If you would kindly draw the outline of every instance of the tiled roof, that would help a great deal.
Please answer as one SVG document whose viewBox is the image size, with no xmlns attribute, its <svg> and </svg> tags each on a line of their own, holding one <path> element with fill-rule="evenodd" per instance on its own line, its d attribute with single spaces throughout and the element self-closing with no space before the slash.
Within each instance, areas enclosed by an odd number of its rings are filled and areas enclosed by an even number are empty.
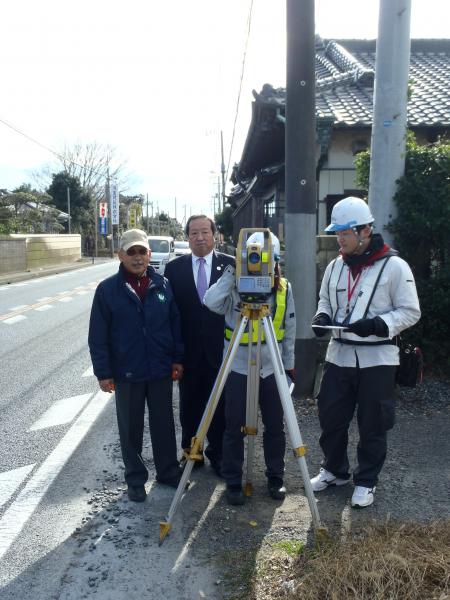
<svg viewBox="0 0 450 600">
<path fill-rule="evenodd" d="M 340 127 L 371 126 L 372 122 L 374 74 L 376 41 L 372 40 L 322 40 L 318 38 L 316 44 L 316 118 L 332 121 L 334 125 Z M 412 95 L 408 105 L 408 124 L 413 127 L 422 126 L 450 126 L 450 39 L 436 40 L 424 40 L 411 40 L 410 79 L 412 86 Z M 266 85 L 260 94 L 255 94 L 256 100 L 266 104 L 277 104 L 284 107 L 285 91 L 282 87 L 276 90 Z"/>
</svg>

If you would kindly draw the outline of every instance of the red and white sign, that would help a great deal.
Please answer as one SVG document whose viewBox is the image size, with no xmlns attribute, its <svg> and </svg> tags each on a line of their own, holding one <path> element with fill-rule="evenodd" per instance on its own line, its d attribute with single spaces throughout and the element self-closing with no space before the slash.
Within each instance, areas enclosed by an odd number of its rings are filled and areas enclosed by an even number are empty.
<svg viewBox="0 0 450 600">
<path fill-rule="evenodd" d="M 100 202 L 99 205 L 99 216 L 102 218 L 104 218 L 108 216 L 108 209 L 107 202 Z"/>
</svg>

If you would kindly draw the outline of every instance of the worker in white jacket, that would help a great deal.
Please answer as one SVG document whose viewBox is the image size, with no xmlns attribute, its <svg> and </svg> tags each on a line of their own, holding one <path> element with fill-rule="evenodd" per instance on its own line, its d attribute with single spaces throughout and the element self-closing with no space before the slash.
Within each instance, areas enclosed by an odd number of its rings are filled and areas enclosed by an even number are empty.
<svg viewBox="0 0 450 600">
<path fill-rule="evenodd" d="M 242 431 L 246 418 L 246 395 L 248 360 L 248 330 L 243 336 L 232 364 L 225 388 L 225 430 L 223 444 L 222 473 L 227 485 L 226 496 L 228 503 L 235 505 L 243 504 L 245 500 L 242 488 L 242 472 L 244 457 L 244 435 Z M 271 497 L 278 500 L 284 499 L 286 492 L 283 481 L 285 448 L 286 444 L 283 417 L 283 410 L 277 388 L 271 358 L 267 346 L 263 340 L 261 347 L 260 367 L 259 401 L 264 428 L 263 443 L 268 490 Z M 279 267 L 280 245 L 278 239 L 271 233 L 275 259 L 275 286 L 268 300 L 275 332 L 279 345 L 284 367 L 289 376 L 294 380 L 294 352 L 296 328 L 295 311 L 291 288 L 286 279 L 281 278 Z M 237 291 L 234 267 L 228 266 L 219 280 L 207 290 L 203 302 L 211 311 L 225 315 L 225 356 L 233 330 L 238 326 L 241 310 L 241 299 Z M 257 236 L 262 234 L 258 232 L 251 235 L 247 240 L 247 244 L 258 242 Z M 256 343 L 252 347 L 252 353 L 256 356 Z M 252 342 L 256 342 L 256 331 Z"/>
<path fill-rule="evenodd" d="M 395 418 L 395 380 L 396 368 L 399 363 L 399 350 L 393 338 L 420 319 L 420 308 L 414 278 L 410 268 L 383 240 L 382 236 L 372 232 L 373 217 L 367 204 L 359 198 L 349 197 L 338 202 L 332 210 L 331 224 L 324 231 L 336 232 L 340 255 L 328 265 L 322 282 L 317 312 L 311 324 L 317 337 L 328 332 L 324 327 L 335 325 L 341 329 L 332 329 L 318 400 L 319 419 L 322 431 L 320 442 L 324 457 L 319 474 L 311 480 L 314 491 L 319 492 L 330 486 L 339 486 L 350 482 L 349 462 L 347 454 L 348 429 L 356 408 L 359 433 L 357 453 L 358 464 L 352 475 L 355 487 L 351 502 L 352 506 L 362 508 L 372 504 L 379 474 L 385 461 L 387 450 L 387 431 L 393 427 Z"/>
</svg>

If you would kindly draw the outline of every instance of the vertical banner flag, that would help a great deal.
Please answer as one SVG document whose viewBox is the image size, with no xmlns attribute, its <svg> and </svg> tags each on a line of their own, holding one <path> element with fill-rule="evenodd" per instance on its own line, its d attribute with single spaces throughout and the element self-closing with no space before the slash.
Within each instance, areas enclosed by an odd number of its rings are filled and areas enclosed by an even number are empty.
<svg viewBox="0 0 450 600">
<path fill-rule="evenodd" d="M 99 224 L 99 233 L 102 235 L 106 235 L 107 233 L 107 224 L 108 220 L 107 217 L 100 217 Z"/>
<path fill-rule="evenodd" d="M 130 208 L 129 211 L 129 227 L 131 228 L 135 228 L 136 226 L 136 209 L 134 208 Z"/>
<path fill-rule="evenodd" d="M 119 225 L 119 192 L 117 183 L 111 181 L 110 186 L 110 193 L 111 213 L 112 225 Z"/>
<path fill-rule="evenodd" d="M 104 218 L 108 216 L 108 207 L 107 202 L 99 202 L 99 214 L 100 218 Z"/>
</svg>

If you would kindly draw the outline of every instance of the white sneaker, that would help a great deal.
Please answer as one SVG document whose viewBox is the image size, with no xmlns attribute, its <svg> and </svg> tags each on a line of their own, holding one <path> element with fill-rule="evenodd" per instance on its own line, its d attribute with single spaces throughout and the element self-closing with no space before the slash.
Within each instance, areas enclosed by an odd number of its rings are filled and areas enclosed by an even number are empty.
<svg viewBox="0 0 450 600">
<path fill-rule="evenodd" d="M 350 481 L 350 478 L 346 479 L 340 479 L 335 476 L 324 468 L 320 468 L 318 475 L 311 479 L 311 483 L 313 491 L 316 492 L 322 491 L 330 486 L 340 486 L 346 484 Z"/>
<path fill-rule="evenodd" d="M 371 488 L 360 486 L 355 486 L 354 492 L 352 496 L 351 502 L 351 506 L 357 508 L 363 508 L 371 505 L 374 501 L 374 495 L 376 488 L 375 486 Z"/>
</svg>

